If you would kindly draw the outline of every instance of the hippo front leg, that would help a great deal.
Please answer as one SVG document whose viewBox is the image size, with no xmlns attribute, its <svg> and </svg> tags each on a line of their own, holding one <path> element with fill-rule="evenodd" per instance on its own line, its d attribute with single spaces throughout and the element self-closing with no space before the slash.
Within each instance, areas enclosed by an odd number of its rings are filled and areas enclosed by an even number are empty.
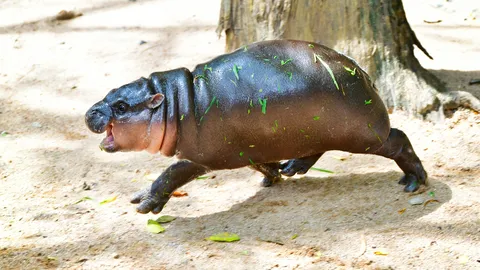
<svg viewBox="0 0 480 270">
<path fill-rule="evenodd" d="M 174 191 L 178 188 L 186 184 L 201 175 L 205 174 L 208 170 L 206 167 L 186 160 L 182 160 L 169 166 L 153 183 L 150 187 L 142 191 L 135 193 L 130 203 L 138 204 L 139 203 L 141 204 L 136 208 L 137 212 L 145 214 L 151 211 L 154 215 L 160 213 Z"/>
</svg>

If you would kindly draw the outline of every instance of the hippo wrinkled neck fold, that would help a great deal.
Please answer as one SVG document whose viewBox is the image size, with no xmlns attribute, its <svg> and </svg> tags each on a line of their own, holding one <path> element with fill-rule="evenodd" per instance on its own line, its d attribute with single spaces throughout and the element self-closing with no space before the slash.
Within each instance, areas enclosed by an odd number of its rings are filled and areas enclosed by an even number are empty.
<svg viewBox="0 0 480 270">
<path fill-rule="evenodd" d="M 170 157 L 176 154 L 177 150 L 177 146 L 179 125 L 179 121 L 183 120 L 182 116 L 189 112 L 191 96 L 191 88 L 192 76 L 189 70 L 185 68 L 181 68 L 164 72 L 158 72 L 150 74 L 150 82 L 155 92 L 163 94 L 166 97 L 164 103 L 157 113 L 153 116 L 151 125 L 152 127 L 152 131 L 161 136 L 162 139 L 158 149 L 159 149 L 162 155 Z"/>
</svg>

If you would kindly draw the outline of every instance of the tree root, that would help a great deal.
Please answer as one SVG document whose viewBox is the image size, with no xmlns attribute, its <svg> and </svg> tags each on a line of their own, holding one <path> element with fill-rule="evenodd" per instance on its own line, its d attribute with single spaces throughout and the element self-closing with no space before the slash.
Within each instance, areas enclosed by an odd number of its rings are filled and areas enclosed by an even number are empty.
<svg viewBox="0 0 480 270">
<path fill-rule="evenodd" d="M 480 100 L 468 92 L 462 91 L 450 91 L 452 92 L 439 93 L 438 96 L 443 106 L 444 110 L 449 110 L 456 109 L 460 107 L 468 108 L 476 112 L 480 112 Z"/>
</svg>

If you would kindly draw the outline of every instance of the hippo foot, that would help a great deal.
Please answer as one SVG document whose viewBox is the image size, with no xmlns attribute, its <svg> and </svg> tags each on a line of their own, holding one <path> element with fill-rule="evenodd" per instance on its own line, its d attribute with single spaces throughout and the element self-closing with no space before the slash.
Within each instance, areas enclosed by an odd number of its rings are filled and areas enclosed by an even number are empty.
<svg viewBox="0 0 480 270">
<path fill-rule="evenodd" d="M 304 162 L 300 159 L 292 159 L 280 164 L 281 174 L 289 177 L 293 176 L 296 174 L 305 174 L 310 169 L 312 165 L 310 163 L 306 163 Z"/>
<path fill-rule="evenodd" d="M 136 208 L 136 212 L 144 214 L 151 212 L 154 214 L 157 214 L 161 212 L 165 204 L 168 202 L 169 198 L 167 197 L 163 197 L 157 194 L 151 194 L 151 188 L 147 188 L 134 194 L 130 202 L 134 204 L 138 204 L 140 205 Z"/>
<path fill-rule="evenodd" d="M 404 190 L 404 192 L 414 192 L 418 190 L 421 184 L 425 184 L 425 180 L 423 179 L 418 179 L 415 175 L 411 174 L 407 174 L 409 175 L 404 175 L 399 181 L 398 183 L 402 185 L 405 185 Z"/>
<path fill-rule="evenodd" d="M 269 178 L 267 177 L 263 178 L 262 183 L 261 181 L 261 186 L 264 187 L 269 187 L 273 185 L 273 183 L 278 182 L 281 180 L 281 179 L 280 175 L 279 177 Z"/>
</svg>

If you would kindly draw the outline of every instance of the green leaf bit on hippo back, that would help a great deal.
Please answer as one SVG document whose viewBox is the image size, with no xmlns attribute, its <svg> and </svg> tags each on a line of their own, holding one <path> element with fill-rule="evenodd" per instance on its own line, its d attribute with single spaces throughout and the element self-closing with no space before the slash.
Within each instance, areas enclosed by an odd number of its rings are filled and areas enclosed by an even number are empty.
<svg viewBox="0 0 480 270">
<path fill-rule="evenodd" d="M 319 120 L 320 118 L 320 116 L 314 116 L 313 119 L 315 121 Z"/>
<path fill-rule="evenodd" d="M 274 133 L 278 130 L 278 122 L 276 119 L 274 122 L 274 127 L 273 125 L 272 129 Z"/>
<path fill-rule="evenodd" d="M 152 233 L 158 234 L 164 232 L 165 230 L 165 228 L 160 225 L 158 221 L 151 219 L 149 219 L 147 223 L 147 230 Z"/>
<path fill-rule="evenodd" d="M 205 111 L 203 115 L 200 119 L 200 123 L 201 123 L 206 115 L 209 111 L 213 105 L 214 103 L 215 105 L 216 97 L 214 96 L 211 101 L 209 105 Z"/>
<path fill-rule="evenodd" d="M 202 79 L 204 80 L 207 85 L 208 83 L 208 79 L 203 75 L 196 75 L 193 80 L 194 84 L 196 84 L 197 80 Z"/>
<path fill-rule="evenodd" d="M 205 64 L 204 69 L 204 71 L 210 70 L 208 71 L 212 72 L 212 67 L 208 67 L 208 64 Z"/>
<path fill-rule="evenodd" d="M 314 59 L 316 64 L 318 59 L 322 65 L 323 65 L 328 72 L 332 79 L 338 91 L 339 90 L 340 90 L 339 86 L 336 80 L 332 70 L 331 69 L 328 64 L 324 61 L 323 61 L 319 55 L 314 53 Z"/>
<path fill-rule="evenodd" d="M 259 98 L 259 102 L 262 107 L 262 113 L 265 114 L 266 114 L 267 99 L 263 99 Z"/>
<path fill-rule="evenodd" d="M 365 105 L 369 105 L 372 104 L 372 99 L 368 100 L 365 100 L 364 103 Z"/>
<path fill-rule="evenodd" d="M 281 60 L 281 66 L 285 65 L 293 60 L 290 58 L 286 60 Z"/>
<path fill-rule="evenodd" d="M 314 45 L 312 44 L 308 44 L 308 47 L 313 49 L 314 47 Z"/>
<path fill-rule="evenodd" d="M 233 69 L 232 69 L 235 76 L 238 81 L 239 79 L 239 73 L 238 73 L 240 69 L 241 71 L 242 67 L 240 67 L 235 64 L 233 65 Z"/>
<path fill-rule="evenodd" d="M 380 143 L 383 143 L 380 137 L 377 132 L 373 129 L 373 127 L 371 123 L 368 123 L 368 127 L 376 137 L 378 139 Z"/>
<path fill-rule="evenodd" d="M 289 78 L 289 80 L 292 80 L 293 74 L 292 72 L 288 72 L 286 73 Z"/>
<path fill-rule="evenodd" d="M 208 240 L 218 242 L 232 242 L 239 241 L 240 239 L 240 237 L 236 234 L 225 232 L 217 234 L 211 236 L 206 239 Z"/>
<path fill-rule="evenodd" d="M 345 66 L 344 65 L 344 69 L 349 72 L 352 76 L 355 76 L 356 72 L 356 68 L 353 69 L 353 70 Z"/>
</svg>

